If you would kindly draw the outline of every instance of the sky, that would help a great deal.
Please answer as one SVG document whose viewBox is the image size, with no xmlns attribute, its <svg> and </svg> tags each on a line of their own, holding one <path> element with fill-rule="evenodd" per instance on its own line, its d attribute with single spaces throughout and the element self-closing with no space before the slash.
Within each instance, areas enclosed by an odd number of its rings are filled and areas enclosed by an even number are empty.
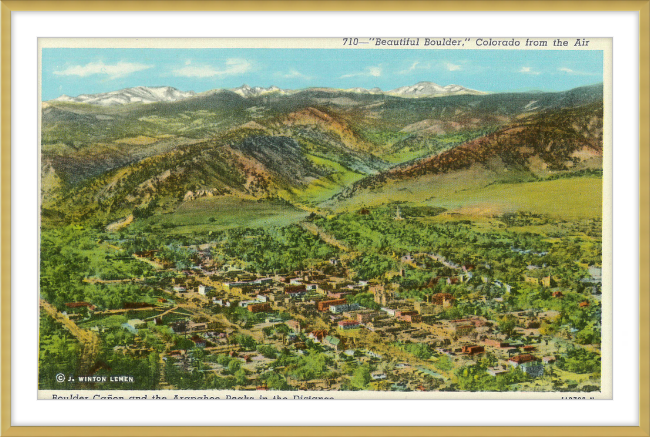
<svg viewBox="0 0 650 437">
<path fill-rule="evenodd" d="M 603 51 L 508 50 L 372 50 L 320 49 L 116 49 L 44 48 L 42 54 L 42 99 L 46 101 L 63 95 L 74 96 L 112 91 L 137 86 L 171 86 L 183 91 L 200 92 L 218 88 L 233 88 L 244 84 L 267 87 L 273 85 L 287 89 L 299 89 L 316 86 L 347 89 L 354 87 L 372 88 L 378 87 L 385 91 L 423 81 L 431 81 L 443 86 L 453 84 L 486 92 L 527 91 L 561 91 L 603 81 Z"/>
</svg>

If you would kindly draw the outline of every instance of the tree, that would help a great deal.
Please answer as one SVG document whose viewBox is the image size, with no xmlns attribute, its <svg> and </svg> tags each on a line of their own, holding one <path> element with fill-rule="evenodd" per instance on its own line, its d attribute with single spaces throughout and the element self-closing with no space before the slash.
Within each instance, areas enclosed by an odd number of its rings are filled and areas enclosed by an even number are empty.
<svg viewBox="0 0 650 437">
<path fill-rule="evenodd" d="M 228 364 L 228 368 L 229 372 L 230 373 L 234 375 L 235 374 L 240 370 L 241 370 L 241 362 L 238 360 L 230 360 Z"/>
<path fill-rule="evenodd" d="M 361 366 L 355 370 L 351 379 L 351 386 L 359 390 L 364 390 L 372 379 L 370 375 L 370 369 L 366 366 Z"/>
<path fill-rule="evenodd" d="M 500 331 L 508 336 L 512 335 L 516 326 L 516 322 L 514 317 L 510 315 L 508 315 L 501 318 L 498 322 L 498 324 Z"/>
</svg>

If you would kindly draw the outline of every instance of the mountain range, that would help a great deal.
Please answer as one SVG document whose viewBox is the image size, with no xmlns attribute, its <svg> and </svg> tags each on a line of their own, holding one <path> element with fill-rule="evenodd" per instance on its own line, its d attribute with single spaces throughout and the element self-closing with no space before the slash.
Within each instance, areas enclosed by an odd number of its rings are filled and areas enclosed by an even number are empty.
<svg viewBox="0 0 650 437">
<path fill-rule="evenodd" d="M 148 103 L 177 101 L 197 96 L 197 92 L 189 91 L 185 92 L 169 86 L 153 87 L 140 86 L 105 93 L 91 94 L 84 94 L 74 97 L 63 95 L 52 101 L 63 102 L 84 103 L 103 106 L 111 106 L 135 103 Z M 344 90 L 340 90 L 332 88 L 319 88 L 317 89 L 335 92 L 349 92 L 366 94 L 387 95 L 405 97 L 432 97 L 458 95 L 466 94 L 481 95 L 486 93 L 455 85 L 441 86 L 432 82 L 420 82 L 414 85 L 401 87 L 385 92 L 378 88 L 367 89 L 358 87 Z M 276 86 L 271 86 L 266 88 L 258 86 L 252 87 L 245 84 L 241 86 L 227 90 L 246 98 L 272 94 L 283 95 L 294 94 L 305 90 L 296 90 L 282 89 Z M 224 89 L 206 91 L 198 95 L 213 94 Z"/>
<path fill-rule="evenodd" d="M 573 177 L 602 169 L 603 89 L 601 84 L 554 93 L 471 94 L 460 88 L 421 84 L 396 90 L 394 95 L 377 90 L 314 88 L 298 91 L 243 86 L 232 90 L 219 90 L 189 95 L 169 87 L 128 89 L 79 102 L 56 98 L 42 107 L 41 158 L 43 225 L 82 222 L 102 227 L 142 210 L 170 218 L 199 204 L 218 215 L 220 199 L 243 199 L 255 205 L 290 205 L 298 210 L 324 212 L 397 200 L 436 203 L 443 192 L 459 195 L 470 190 L 484 190 L 504 183 L 511 187 L 550 178 Z M 425 93 L 442 92 L 457 93 L 443 97 L 427 98 Z M 106 102 L 121 102 L 128 98 L 144 104 L 96 103 L 104 98 Z"/>
</svg>

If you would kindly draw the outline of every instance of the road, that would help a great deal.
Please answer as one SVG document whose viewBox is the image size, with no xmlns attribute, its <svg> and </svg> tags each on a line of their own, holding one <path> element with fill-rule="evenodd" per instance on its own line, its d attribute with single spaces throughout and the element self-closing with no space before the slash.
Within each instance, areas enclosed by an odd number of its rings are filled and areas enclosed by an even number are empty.
<svg viewBox="0 0 650 437">
<path fill-rule="evenodd" d="M 81 328 L 73 321 L 61 313 L 53 306 L 44 300 L 40 299 L 40 304 L 44 311 L 53 318 L 60 323 L 79 341 L 82 346 L 81 365 L 80 370 L 81 374 L 89 374 L 95 364 L 97 355 L 99 351 L 99 338 L 95 333 Z"/>
<path fill-rule="evenodd" d="M 325 232 L 318 227 L 312 223 L 305 222 L 301 222 L 300 225 L 306 230 L 317 236 L 321 239 L 328 244 L 336 247 L 345 252 L 349 252 L 352 250 L 342 242 L 331 235 Z"/>
</svg>

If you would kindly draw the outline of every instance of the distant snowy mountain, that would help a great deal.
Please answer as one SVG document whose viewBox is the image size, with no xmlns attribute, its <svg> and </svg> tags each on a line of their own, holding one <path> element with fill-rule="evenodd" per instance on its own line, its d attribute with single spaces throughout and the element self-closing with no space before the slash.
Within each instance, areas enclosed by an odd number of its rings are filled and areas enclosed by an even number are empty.
<svg viewBox="0 0 650 437">
<path fill-rule="evenodd" d="M 198 95 L 192 91 L 185 92 L 169 86 L 157 87 L 148 87 L 141 86 L 100 94 L 86 94 L 75 97 L 64 95 L 53 100 L 60 102 L 74 102 L 105 106 L 112 106 L 136 103 L 170 102 L 188 98 Z M 414 85 L 401 87 L 385 92 L 378 88 L 367 89 L 358 87 L 343 90 L 331 88 L 310 88 L 310 90 L 318 90 L 330 92 L 350 92 L 362 94 L 390 95 L 408 98 L 427 97 L 433 97 L 465 94 L 480 95 L 486 93 L 456 85 L 441 86 L 432 82 L 420 82 Z M 276 86 L 266 88 L 258 86 L 252 87 L 245 84 L 239 87 L 228 89 L 217 89 L 205 92 L 199 95 L 210 95 L 222 92 L 233 92 L 245 98 L 254 97 L 270 94 L 289 95 L 298 92 L 298 90 L 282 89 Z"/>
<path fill-rule="evenodd" d="M 458 85 L 453 85 L 441 86 L 435 83 L 423 81 L 411 86 L 404 86 L 387 92 L 386 94 L 403 97 L 429 97 L 466 94 L 479 95 L 486 94 L 483 92 L 471 89 Z"/>
<path fill-rule="evenodd" d="M 286 94 L 288 90 L 283 90 L 276 86 L 271 86 L 267 88 L 257 86 L 253 87 L 243 84 L 242 86 L 235 88 L 229 89 L 243 97 L 256 97 L 262 95 L 273 93 Z"/>
<path fill-rule="evenodd" d="M 195 95 L 194 91 L 185 92 L 169 86 L 155 87 L 149 87 L 139 86 L 105 93 L 95 94 L 85 94 L 74 97 L 63 95 L 53 101 L 84 103 L 105 106 L 111 106 L 122 105 L 132 103 L 144 103 L 167 102 L 181 100 Z"/>
<path fill-rule="evenodd" d="M 355 87 L 355 88 L 346 89 L 345 91 L 350 92 L 352 92 L 364 94 L 381 94 L 383 93 L 381 89 L 376 87 L 371 89 L 367 89 L 359 87 Z"/>
</svg>

